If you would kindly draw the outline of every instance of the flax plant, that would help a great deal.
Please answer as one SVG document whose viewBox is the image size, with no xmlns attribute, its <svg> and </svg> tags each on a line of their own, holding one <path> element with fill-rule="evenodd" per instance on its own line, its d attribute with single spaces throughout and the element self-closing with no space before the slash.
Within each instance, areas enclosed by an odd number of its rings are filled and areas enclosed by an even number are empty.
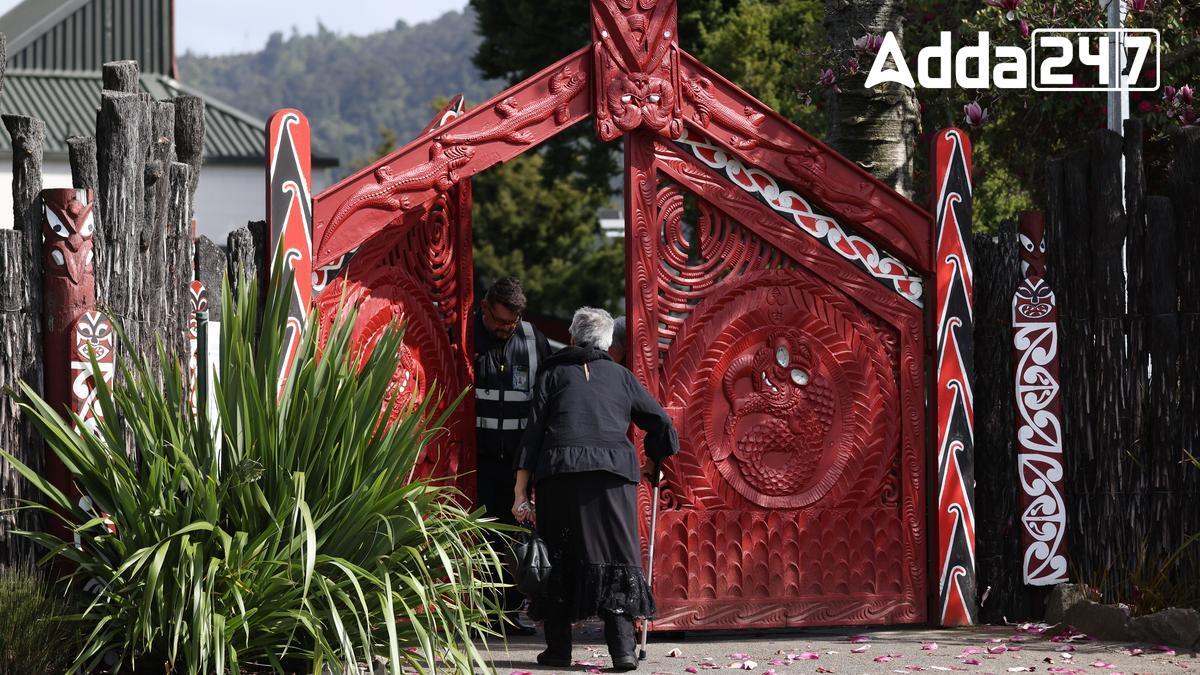
<svg viewBox="0 0 1200 675">
<path fill-rule="evenodd" d="M 73 618 L 83 624 L 86 639 L 71 671 L 154 669 L 160 672 L 214 673 L 239 672 L 358 672 L 358 664 L 386 657 L 390 672 L 491 670 L 473 643 L 496 608 L 491 597 L 501 563 L 483 535 L 495 526 L 464 507 L 462 496 L 453 487 L 413 477 L 418 457 L 442 431 L 446 413 L 437 416 L 432 396 L 404 411 L 393 425 L 380 423 L 397 402 L 388 397 L 402 332 L 390 329 L 365 355 L 351 345 L 351 320 L 335 321 L 324 340 L 318 340 L 319 317 L 311 316 L 285 387 L 277 390 L 277 371 L 285 338 L 290 285 L 274 286 L 261 309 L 249 283 L 235 297 L 225 285 L 226 311 L 220 328 L 221 368 L 214 395 L 220 421 L 215 434 L 203 410 L 193 414 L 178 363 L 158 377 L 126 342 L 119 383 L 111 389 L 96 377 L 103 421 L 81 431 L 25 386 L 21 406 L 87 499 L 64 493 L 5 451 L 0 454 L 40 490 L 49 506 L 28 504 L 64 521 L 81 538 L 78 546 L 46 533 L 22 532 L 49 550 L 43 561 L 58 559 L 73 593 L 85 596 L 86 610 Z M 135 451 L 132 459 L 123 452 L 128 437 Z"/>
</svg>

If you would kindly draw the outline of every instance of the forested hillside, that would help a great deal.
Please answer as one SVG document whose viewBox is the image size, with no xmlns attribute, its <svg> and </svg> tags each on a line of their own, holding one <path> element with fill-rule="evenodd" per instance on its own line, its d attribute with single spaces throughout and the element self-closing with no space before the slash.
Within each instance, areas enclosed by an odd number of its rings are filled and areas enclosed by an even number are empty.
<svg viewBox="0 0 1200 675">
<path fill-rule="evenodd" d="M 464 92 L 469 105 L 478 104 L 500 89 L 500 81 L 484 81 L 471 60 L 481 39 L 476 35 L 474 13 L 469 9 L 464 12 L 450 12 L 431 22 L 411 26 L 401 21 L 390 29 L 364 36 L 340 35 L 321 27 L 312 35 L 274 33 L 260 52 L 220 56 L 181 55 L 178 60 L 180 76 L 184 82 L 263 119 L 278 107 L 293 106 L 305 111 L 312 125 L 316 150 L 340 158 L 339 175 L 365 162 L 381 143 L 382 129 L 391 129 L 402 143 L 415 136 L 432 117 L 434 101 Z"/>
</svg>

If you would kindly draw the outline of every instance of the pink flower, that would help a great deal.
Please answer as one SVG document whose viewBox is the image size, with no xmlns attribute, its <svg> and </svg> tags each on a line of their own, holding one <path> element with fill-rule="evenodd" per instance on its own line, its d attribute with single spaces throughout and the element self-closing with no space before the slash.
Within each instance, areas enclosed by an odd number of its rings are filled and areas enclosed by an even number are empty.
<svg viewBox="0 0 1200 675">
<path fill-rule="evenodd" d="M 985 0 L 985 4 L 990 6 L 999 8 L 1005 11 L 1005 18 L 1010 21 L 1016 19 L 1016 10 L 1023 4 L 1023 0 Z"/>
<path fill-rule="evenodd" d="M 1193 99 L 1194 91 L 1191 86 L 1186 84 L 1178 90 L 1179 100 L 1186 104 L 1191 104 Z"/>
<path fill-rule="evenodd" d="M 1169 101 L 1173 101 L 1176 97 L 1177 93 L 1177 90 L 1174 86 L 1168 85 L 1163 88 L 1163 98 Z"/>
<path fill-rule="evenodd" d="M 1026 19 L 1022 18 L 1019 23 L 1020 27 L 1020 31 L 1022 35 L 1025 39 L 1029 39 L 1031 34 L 1030 24 Z"/>
<path fill-rule="evenodd" d="M 883 37 L 873 33 L 869 33 L 851 41 L 854 49 L 872 54 L 877 54 L 882 45 Z"/>
<path fill-rule="evenodd" d="M 832 69 L 827 69 L 822 70 L 818 80 L 818 84 L 826 86 L 836 86 L 836 77 Z"/>
<path fill-rule="evenodd" d="M 983 124 L 987 121 L 987 113 L 986 109 L 982 108 L 977 101 L 973 101 L 964 106 L 964 114 L 968 123 L 972 126 L 979 126 Z"/>
<path fill-rule="evenodd" d="M 1138 13 L 1145 11 L 1148 7 L 1150 3 L 1150 0 L 1128 0 L 1128 9 L 1133 12 Z"/>
<path fill-rule="evenodd" d="M 1181 122 L 1186 126 L 1190 126 L 1194 124 L 1198 121 L 1200 121 L 1200 113 L 1198 113 L 1190 107 L 1183 110 L 1181 116 Z"/>
<path fill-rule="evenodd" d="M 854 57 L 852 57 L 846 60 L 846 67 L 848 74 L 853 75 L 859 72 L 860 65 L 858 59 Z"/>
</svg>

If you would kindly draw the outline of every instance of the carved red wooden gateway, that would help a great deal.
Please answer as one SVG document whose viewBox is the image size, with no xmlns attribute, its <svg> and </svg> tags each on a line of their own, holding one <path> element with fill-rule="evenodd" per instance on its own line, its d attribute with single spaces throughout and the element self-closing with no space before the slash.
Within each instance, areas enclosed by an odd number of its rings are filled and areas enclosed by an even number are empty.
<svg viewBox="0 0 1200 675">
<path fill-rule="evenodd" d="M 528 150 L 570 126 L 592 117 L 600 140 L 624 137 L 628 314 L 632 369 L 671 412 L 681 434 L 682 452 L 665 466 L 653 583 L 660 610 L 654 630 L 919 622 L 946 616 L 949 593 L 964 594 L 956 553 L 965 551 L 973 576 L 973 527 L 960 527 L 931 565 L 925 555 L 942 518 L 970 511 L 970 489 L 945 491 L 946 473 L 927 440 L 926 372 L 934 274 L 934 218 L 754 99 L 679 48 L 675 0 L 592 0 L 593 43 L 465 114 L 458 99 L 409 145 L 314 197 L 311 228 L 312 295 L 317 306 L 334 307 L 344 293 L 360 305 L 356 339 L 367 345 L 396 316 L 409 321 L 402 364 L 393 385 L 408 397 L 428 396 L 432 386 L 454 393 L 471 383 L 471 176 Z M 454 415 L 450 435 L 425 461 L 429 474 L 450 475 L 473 469 L 471 397 Z M 927 517 L 926 494 L 953 493 L 956 506 Z M 650 495 L 644 494 L 647 536 Z M 971 621 L 973 598 L 962 614 Z"/>
</svg>

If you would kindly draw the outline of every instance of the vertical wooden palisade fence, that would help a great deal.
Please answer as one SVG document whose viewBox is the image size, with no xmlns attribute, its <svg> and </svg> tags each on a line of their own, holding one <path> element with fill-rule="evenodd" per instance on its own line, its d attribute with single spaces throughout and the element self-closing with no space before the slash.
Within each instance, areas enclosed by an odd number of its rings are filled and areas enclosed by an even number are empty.
<svg viewBox="0 0 1200 675">
<path fill-rule="evenodd" d="M 6 111 L 2 120 L 13 140 L 14 229 L 0 231 L 0 387 L 9 388 L 21 379 L 44 395 L 56 388 L 53 379 L 70 376 L 55 364 L 69 363 L 71 356 L 46 354 L 43 334 L 53 334 L 58 318 L 42 295 L 44 270 L 42 188 L 51 187 L 93 190 L 94 234 L 91 241 L 95 259 L 81 282 L 94 285 L 95 309 L 111 317 L 146 357 L 151 368 L 159 369 L 157 345 L 161 341 L 170 360 L 178 359 L 187 377 L 189 321 L 192 317 L 190 283 L 197 278 L 208 287 L 208 320 L 220 321 L 220 284 L 227 269 L 235 282 L 239 271 L 253 276 L 263 265 L 266 244 L 264 223 L 253 223 L 230 234 L 227 252 L 206 238 L 193 239 L 194 199 L 204 147 L 204 102 L 193 95 L 159 102 L 141 89 L 137 63 L 124 60 L 103 65 L 103 90 L 97 102 L 95 136 L 68 138 L 72 185 L 42 186 L 41 166 L 46 129 L 42 121 Z M 0 445 L 30 465 L 44 471 L 44 444 L 18 412 L 15 399 L 6 390 L 0 397 Z M 26 511 L 0 515 L 0 564 L 29 558 L 33 552 L 25 540 L 8 534 L 11 529 L 45 527 L 44 520 Z M 0 463 L 0 509 L 35 495 L 28 485 L 5 463 Z M 118 340 L 116 359 L 123 357 Z M 0 70 L 5 61 L 0 48 Z"/>
<path fill-rule="evenodd" d="M 1127 121 L 1124 138 L 1106 130 L 1095 130 L 1085 147 L 1047 163 L 1046 274 L 1058 300 L 1064 475 L 1070 579 L 1117 592 L 1124 601 L 1135 598 L 1136 567 L 1152 574 L 1200 528 L 1200 470 L 1185 460 L 1200 448 L 1200 268 L 1200 128 L 1176 131 L 1167 184 L 1147 185 L 1141 148 L 1142 122 Z M 1012 360 L 1012 296 L 1021 275 L 1015 222 L 994 236 L 976 234 L 977 503 L 979 588 L 992 590 L 980 610 L 984 622 L 1040 616 L 1044 593 L 1023 585 Z M 1182 557 L 1183 569 L 1200 570 L 1200 545 L 1192 545 Z"/>
</svg>

